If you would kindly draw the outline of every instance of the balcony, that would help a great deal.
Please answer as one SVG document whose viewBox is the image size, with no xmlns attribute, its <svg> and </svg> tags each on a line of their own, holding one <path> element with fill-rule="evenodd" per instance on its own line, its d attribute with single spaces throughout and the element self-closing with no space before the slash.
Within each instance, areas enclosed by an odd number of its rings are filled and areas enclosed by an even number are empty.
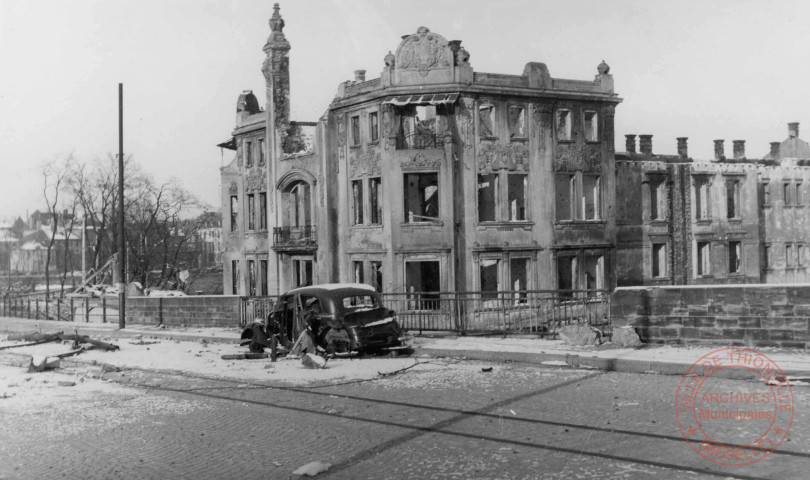
<svg viewBox="0 0 810 480">
<path fill-rule="evenodd" d="M 415 132 L 405 135 L 401 134 L 397 136 L 396 147 L 397 150 L 417 149 L 424 149 L 443 148 L 443 136 L 432 133 L 424 132 Z"/>
<path fill-rule="evenodd" d="M 292 226 L 278 227 L 273 228 L 273 249 L 277 251 L 294 252 L 292 251 L 313 252 L 317 250 L 317 232 L 315 224 L 295 227 Z"/>
</svg>

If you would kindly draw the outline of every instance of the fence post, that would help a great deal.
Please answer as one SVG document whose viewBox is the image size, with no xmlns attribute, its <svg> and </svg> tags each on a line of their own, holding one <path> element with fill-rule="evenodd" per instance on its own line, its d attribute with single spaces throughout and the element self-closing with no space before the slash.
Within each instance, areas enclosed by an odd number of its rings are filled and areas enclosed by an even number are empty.
<svg viewBox="0 0 810 480">
<path fill-rule="evenodd" d="M 27 318 L 30 319 L 31 317 L 31 301 L 30 296 L 27 300 Z"/>
<path fill-rule="evenodd" d="M 56 319 L 57 321 L 61 321 L 61 299 L 57 298 L 57 312 Z"/>
<path fill-rule="evenodd" d="M 423 306 L 422 301 L 422 296 L 421 292 L 417 294 L 417 300 L 418 316 L 419 330 L 419 334 L 422 335 L 422 331 L 423 327 L 422 325 L 423 321 L 422 316 L 422 310 Z"/>
<path fill-rule="evenodd" d="M 102 323 L 107 323 L 106 312 L 106 297 L 104 296 L 102 296 Z"/>
<path fill-rule="evenodd" d="M 45 309 L 44 315 L 45 313 L 45 319 L 48 320 L 49 318 L 49 298 L 47 295 L 44 302 L 45 306 L 44 311 Z"/>
<path fill-rule="evenodd" d="M 85 321 L 85 323 L 89 323 L 89 314 L 90 310 L 89 301 L 90 297 L 85 297 L 84 300 Z"/>
<path fill-rule="evenodd" d="M 71 322 L 75 322 L 75 316 L 74 303 L 74 299 L 72 296 L 70 299 L 70 320 Z"/>
</svg>

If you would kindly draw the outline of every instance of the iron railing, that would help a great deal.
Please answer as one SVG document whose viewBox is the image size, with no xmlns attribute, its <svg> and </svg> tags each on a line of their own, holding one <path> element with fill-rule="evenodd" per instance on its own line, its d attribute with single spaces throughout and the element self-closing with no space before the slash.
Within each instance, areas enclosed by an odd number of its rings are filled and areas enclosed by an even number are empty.
<svg viewBox="0 0 810 480">
<path fill-rule="evenodd" d="M 291 226 L 279 227 L 274 227 L 273 232 L 273 242 L 274 246 L 287 246 L 314 245 L 317 241 L 317 233 L 315 225 L 307 225 L 298 227 Z"/>
<path fill-rule="evenodd" d="M 413 132 L 406 135 L 404 134 L 397 135 L 396 146 L 396 150 L 416 149 L 443 148 L 443 136 L 432 133 L 424 132 Z"/>
<path fill-rule="evenodd" d="M 105 297 L 73 296 L 61 298 L 53 297 L 49 300 L 27 296 L 4 296 L 0 305 L 0 315 L 7 317 L 64 321 L 86 323 L 118 323 L 118 297 Z"/>
<path fill-rule="evenodd" d="M 264 321 L 272 311 L 279 296 L 242 296 L 240 304 L 240 326 L 244 327 L 255 320 Z"/>
</svg>

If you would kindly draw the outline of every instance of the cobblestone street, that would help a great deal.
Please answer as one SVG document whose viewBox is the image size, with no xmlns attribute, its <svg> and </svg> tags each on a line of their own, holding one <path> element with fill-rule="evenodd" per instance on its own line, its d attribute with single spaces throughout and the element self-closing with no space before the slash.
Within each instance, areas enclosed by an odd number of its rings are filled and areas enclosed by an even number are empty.
<svg viewBox="0 0 810 480">
<path fill-rule="evenodd" d="M 0 479 L 99 478 L 214 478 L 295 478 L 291 472 L 312 461 L 328 462 L 333 466 L 317 478 L 385 479 L 438 478 L 483 479 L 542 478 L 801 478 L 810 465 L 807 414 L 797 409 L 789 436 L 782 447 L 765 460 L 746 467 L 722 467 L 700 458 L 681 437 L 674 418 L 675 393 L 680 377 L 496 363 L 492 372 L 482 372 L 483 363 L 434 360 L 393 376 L 366 381 L 293 387 L 131 370 L 103 374 L 104 380 L 115 382 L 114 388 L 102 395 L 72 397 L 71 401 L 9 407 L 0 402 L 0 420 L 4 426 L 0 436 Z M 794 387 L 795 405 L 807 405 L 807 387 Z M 88 378 L 83 384 L 103 381 Z"/>
</svg>

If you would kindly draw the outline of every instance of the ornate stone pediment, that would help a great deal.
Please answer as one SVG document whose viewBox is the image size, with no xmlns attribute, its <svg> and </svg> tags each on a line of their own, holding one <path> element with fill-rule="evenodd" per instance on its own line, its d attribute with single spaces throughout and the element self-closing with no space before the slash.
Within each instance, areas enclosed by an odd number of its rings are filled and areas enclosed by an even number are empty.
<svg viewBox="0 0 810 480">
<path fill-rule="evenodd" d="M 484 170 L 494 170 L 506 169 L 512 171 L 518 171 L 529 172 L 529 149 L 523 142 L 514 142 L 508 145 L 504 145 L 497 143 L 484 142 L 480 144 L 477 150 L 478 164 L 479 171 Z"/>
<path fill-rule="evenodd" d="M 263 190 L 266 188 L 266 173 L 262 171 L 255 171 L 257 172 L 252 172 L 245 178 L 246 184 L 246 191 Z"/>
<path fill-rule="evenodd" d="M 417 169 L 438 168 L 441 166 L 442 160 L 440 156 L 431 156 L 423 152 L 419 152 L 410 157 L 404 157 L 400 159 L 400 165 L 403 170 L 410 169 Z"/>
<path fill-rule="evenodd" d="M 355 178 L 363 176 L 379 176 L 381 172 L 380 162 L 381 156 L 379 152 L 368 152 L 357 155 L 350 156 L 350 177 Z"/>
<path fill-rule="evenodd" d="M 234 180 L 232 180 L 229 185 L 229 193 L 232 194 L 237 194 L 238 192 L 238 185 L 236 181 Z"/>
<path fill-rule="evenodd" d="M 424 77 L 430 70 L 450 68 L 453 64 L 453 57 L 447 41 L 441 36 L 431 32 L 427 27 L 419 27 L 417 33 L 406 38 L 399 47 L 395 64 L 399 70 L 414 70 Z"/>
<path fill-rule="evenodd" d="M 597 144 L 557 144 L 555 149 L 554 162 L 554 171 L 573 171 L 577 170 L 586 171 L 598 171 L 601 167 L 602 160 L 601 149 L 601 145 Z"/>
</svg>

